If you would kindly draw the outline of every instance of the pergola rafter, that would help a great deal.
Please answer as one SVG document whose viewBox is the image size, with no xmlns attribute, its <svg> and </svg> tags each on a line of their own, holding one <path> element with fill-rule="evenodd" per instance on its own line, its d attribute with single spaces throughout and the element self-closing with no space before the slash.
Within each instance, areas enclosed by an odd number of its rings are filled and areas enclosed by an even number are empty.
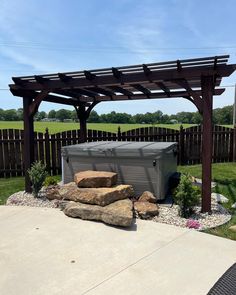
<svg viewBox="0 0 236 295">
<path fill-rule="evenodd" d="M 133 87 L 144 94 L 145 96 L 146 94 L 147 98 L 150 98 L 151 93 L 152 94 L 150 89 L 147 88 L 140 84 L 133 84 L 132 87 Z"/>
<path fill-rule="evenodd" d="M 166 94 L 169 98 L 171 94 L 170 92 L 170 89 L 162 82 L 156 82 L 156 84 L 160 89 L 164 91 L 165 95 Z"/>
<path fill-rule="evenodd" d="M 80 123 L 80 141 L 83 142 L 87 140 L 87 135 L 86 122 L 92 109 L 100 102 L 148 99 L 177 98 L 185 98 L 192 102 L 203 116 L 203 148 L 202 152 L 203 174 L 202 207 L 202 211 L 211 211 L 211 205 L 210 193 L 211 187 L 211 165 L 212 143 L 212 101 L 213 95 L 221 95 L 225 89 L 219 88 L 222 78 L 229 76 L 235 71 L 236 65 L 231 65 L 227 64 L 229 55 L 218 56 L 154 63 L 129 66 L 107 68 L 91 70 L 19 77 L 12 77 L 14 84 L 10 84 L 10 89 L 13 95 L 23 97 L 24 113 L 24 134 L 26 181 L 26 191 L 30 191 L 30 183 L 27 171 L 34 159 L 33 150 L 33 117 L 42 101 L 52 102 L 70 105 L 75 107 Z"/>
</svg>

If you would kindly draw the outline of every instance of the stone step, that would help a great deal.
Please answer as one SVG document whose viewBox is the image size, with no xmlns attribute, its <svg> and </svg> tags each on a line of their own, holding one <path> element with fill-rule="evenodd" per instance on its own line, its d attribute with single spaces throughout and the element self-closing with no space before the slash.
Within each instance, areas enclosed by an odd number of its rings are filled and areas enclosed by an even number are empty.
<svg viewBox="0 0 236 295">
<path fill-rule="evenodd" d="M 104 171 L 93 171 L 87 170 L 89 171 L 84 171 L 76 173 L 74 176 L 74 180 L 78 187 L 85 188 L 92 188 L 107 187 L 111 187 L 117 184 L 117 173 L 110 172 Z"/>
<path fill-rule="evenodd" d="M 64 212 L 67 216 L 76 218 L 80 218 L 86 220 L 93 220 L 102 221 L 107 224 L 125 227 L 131 226 L 133 219 L 133 206 L 132 202 L 128 199 L 123 199 L 125 200 L 120 200 L 108 205 L 104 207 L 96 205 L 85 204 L 78 202 L 71 202 L 65 207 Z"/>
<path fill-rule="evenodd" d="M 134 191 L 132 185 L 119 185 L 114 187 L 108 188 L 104 187 L 100 188 L 78 188 L 74 183 L 70 183 L 63 186 L 58 186 L 47 189 L 46 195 L 48 199 L 53 200 L 51 199 L 67 200 L 84 203 L 94 205 L 105 206 L 119 200 L 122 200 L 134 196 Z"/>
</svg>

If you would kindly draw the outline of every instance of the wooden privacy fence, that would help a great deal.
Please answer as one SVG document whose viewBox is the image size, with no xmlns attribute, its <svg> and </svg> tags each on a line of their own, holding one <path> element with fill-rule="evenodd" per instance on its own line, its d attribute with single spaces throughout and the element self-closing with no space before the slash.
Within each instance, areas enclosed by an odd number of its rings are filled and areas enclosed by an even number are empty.
<svg viewBox="0 0 236 295">
<path fill-rule="evenodd" d="M 202 138 L 202 126 L 194 126 L 186 129 L 174 130 L 169 128 L 151 127 L 147 127 L 135 129 L 123 132 L 119 128 L 117 133 L 93 130 L 88 130 L 87 138 L 88 142 L 105 140 L 112 141 L 149 141 L 174 142 L 178 142 L 178 163 L 181 165 L 201 163 L 201 158 Z M 51 134 L 50 135 L 46 129 L 46 133 L 34 132 L 35 142 L 34 146 L 35 150 L 35 160 L 40 160 L 46 164 L 50 174 L 55 175 L 61 173 L 61 147 L 79 143 L 79 130 L 74 130 Z M 24 164 L 23 151 L 24 147 L 23 136 L 23 130 L 11 129 L 0 130 L 0 177 L 19 176 L 24 175 Z M 216 125 L 213 128 L 213 149 L 212 162 L 229 162 L 236 161 L 236 126 L 234 129 Z"/>
</svg>

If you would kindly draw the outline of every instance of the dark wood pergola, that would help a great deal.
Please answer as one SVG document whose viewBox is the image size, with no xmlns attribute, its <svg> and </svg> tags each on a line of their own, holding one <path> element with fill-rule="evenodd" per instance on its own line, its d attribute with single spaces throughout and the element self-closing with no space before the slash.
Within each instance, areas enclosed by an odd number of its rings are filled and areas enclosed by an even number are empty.
<svg viewBox="0 0 236 295">
<path fill-rule="evenodd" d="M 221 95 L 225 89 L 219 88 L 222 78 L 230 76 L 236 69 L 236 64 L 227 64 L 229 55 L 219 56 L 163 62 L 129 66 L 107 68 L 94 70 L 18 77 L 13 77 L 14 84 L 9 84 L 12 95 L 23 97 L 24 119 L 24 152 L 25 174 L 25 187 L 26 191 L 31 191 L 31 187 L 29 177 L 27 172 L 34 160 L 34 116 L 38 110 L 40 103 L 44 101 L 74 106 L 76 110 L 80 124 L 80 141 L 85 142 L 87 138 L 87 130 L 86 123 L 92 109 L 99 103 L 106 101 L 114 101 L 147 99 L 180 98 L 184 98 L 192 102 L 203 116 L 202 173 L 203 182 L 202 191 L 202 212 L 211 212 L 211 172 L 212 150 L 212 109 L 213 95 Z"/>
</svg>

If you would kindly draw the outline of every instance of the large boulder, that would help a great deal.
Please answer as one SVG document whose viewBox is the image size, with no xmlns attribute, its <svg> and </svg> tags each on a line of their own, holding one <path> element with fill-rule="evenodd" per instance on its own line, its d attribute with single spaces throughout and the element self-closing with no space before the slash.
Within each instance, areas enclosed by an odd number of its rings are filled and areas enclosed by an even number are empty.
<svg viewBox="0 0 236 295">
<path fill-rule="evenodd" d="M 125 227 L 129 227 L 132 223 L 133 217 L 133 203 L 128 199 L 120 200 L 108 205 L 104 207 L 96 205 L 85 204 L 78 202 L 71 202 L 65 207 L 64 212 L 67 216 L 76 218 L 80 218 L 86 220 L 95 220 L 102 221 L 107 224 Z"/>
<path fill-rule="evenodd" d="M 144 191 L 140 197 L 139 197 L 138 201 L 141 202 L 145 202 L 156 203 L 156 197 L 149 191 Z"/>
<path fill-rule="evenodd" d="M 215 200 L 217 203 L 222 203 L 220 204 L 224 203 L 226 203 L 230 200 L 229 199 L 221 194 L 217 193 L 211 193 L 211 198 Z"/>
<path fill-rule="evenodd" d="M 76 173 L 74 176 L 74 180 L 78 187 L 87 188 L 92 188 L 107 187 L 111 187 L 115 185 L 117 181 L 117 173 L 102 171 L 93 171 L 87 170 L 89 171 L 84 171 Z"/>
<path fill-rule="evenodd" d="M 134 191 L 132 185 L 119 185 L 115 187 L 109 188 L 79 188 L 73 183 L 71 183 L 66 185 L 49 190 L 46 194 L 47 198 L 51 200 L 52 199 L 67 200 L 84 203 L 94 205 L 105 206 L 118 200 L 122 200 L 134 196 Z"/>
<path fill-rule="evenodd" d="M 136 215 L 142 219 L 151 219 L 153 217 L 158 215 L 159 213 L 159 208 L 157 204 L 155 204 L 147 202 L 141 202 L 139 201 L 134 203 L 134 209 L 136 213 Z"/>
</svg>

